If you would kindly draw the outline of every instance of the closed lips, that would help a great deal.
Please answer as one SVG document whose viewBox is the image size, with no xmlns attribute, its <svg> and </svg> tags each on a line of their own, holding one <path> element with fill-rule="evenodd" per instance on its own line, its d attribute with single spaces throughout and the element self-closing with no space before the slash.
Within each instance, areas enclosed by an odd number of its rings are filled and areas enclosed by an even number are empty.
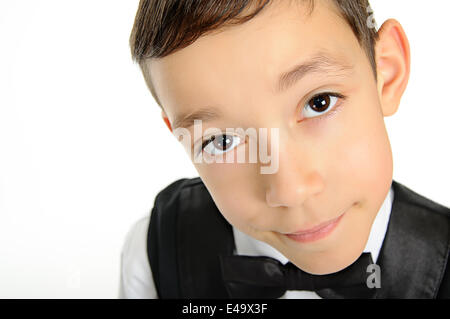
<svg viewBox="0 0 450 319">
<path fill-rule="evenodd" d="M 312 233 L 317 232 L 329 225 L 337 221 L 343 214 L 334 219 L 323 223 L 316 226 L 312 228 L 305 230 L 298 231 L 294 233 L 289 233 L 289 235 L 300 235 Z"/>
</svg>

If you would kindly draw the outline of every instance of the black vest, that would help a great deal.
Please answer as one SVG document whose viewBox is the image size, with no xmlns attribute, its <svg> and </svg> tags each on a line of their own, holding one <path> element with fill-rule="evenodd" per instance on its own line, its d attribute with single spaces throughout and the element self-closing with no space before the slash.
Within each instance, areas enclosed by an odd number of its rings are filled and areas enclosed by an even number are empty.
<svg viewBox="0 0 450 319">
<path fill-rule="evenodd" d="M 224 219 L 199 176 L 191 179 L 181 179 L 173 182 L 157 194 L 151 215 L 147 243 L 147 252 L 158 296 L 162 299 L 171 298 L 229 298 L 222 280 L 218 255 L 223 254 L 227 255 L 235 253 L 235 247 L 232 226 Z M 381 285 L 375 298 L 450 298 L 450 269 L 448 261 L 450 245 L 450 209 L 425 198 L 393 180 L 394 199 L 388 227 L 377 262 L 381 270 Z"/>
</svg>

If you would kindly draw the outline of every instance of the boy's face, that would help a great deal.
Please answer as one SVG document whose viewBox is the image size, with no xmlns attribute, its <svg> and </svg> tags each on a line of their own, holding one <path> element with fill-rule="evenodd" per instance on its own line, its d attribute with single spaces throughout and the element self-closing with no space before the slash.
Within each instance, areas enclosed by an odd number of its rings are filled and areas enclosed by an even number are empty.
<svg viewBox="0 0 450 319">
<path fill-rule="evenodd" d="M 303 270 L 315 274 L 332 273 L 346 267 L 357 259 L 365 247 L 373 221 L 389 190 L 392 179 L 392 155 L 384 123 L 380 87 L 375 80 L 369 60 L 345 20 L 339 16 L 331 1 L 317 1 L 313 13 L 299 1 L 277 1 L 248 22 L 202 37 L 189 46 L 171 55 L 151 63 L 150 68 L 155 88 L 171 124 L 179 114 L 191 113 L 202 108 L 216 108 L 223 116 L 202 123 L 203 130 L 215 126 L 224 132 L 229 128 L 279 128 L 279 137 L 276 142 L 267 136 L 268 143 L 279 143 L 278 170 L 272 174 L 260 174 L 260 167 L 268 164 L 260 163 L 193 163 L 223 216 L 234 226 L 243 232 L 274 247 Z M 311 241 L 297 241 L 286 235 L 313 227 L 341 216 L 336 226 L 327 236 Z M 279 75 L 304 62 L 309 66 L 302 68 L 302 76 L 280 90 L 278 86 Z M 229 152 L 249 146 L 242 137 L 240 143 L 234 143 Z M 210 159 L 215 156 L 204 152 L 203 156 Z M 323 95 L 311 101 L 318 93 Z M 206 148 L 211 152 L 212 145 Z M 194 135 L 192 125 L 189 129 Z"/>
</svg>

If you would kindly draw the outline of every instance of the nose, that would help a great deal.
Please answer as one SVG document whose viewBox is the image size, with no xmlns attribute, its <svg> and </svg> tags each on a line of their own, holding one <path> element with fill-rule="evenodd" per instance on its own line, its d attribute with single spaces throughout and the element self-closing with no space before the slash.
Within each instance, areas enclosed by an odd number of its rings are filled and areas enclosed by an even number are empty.
<svg viewBox="0 0 450 319">
<path fill-rule="evenodd" d="M 297 207 L 303 205 L 306 200 L 311 197 L 320 193 L 324 188 L 324 180 L 317 168 L 312 164 L 314 159 L 304 157 L 298 149 L 298 145 L 292 145 L 295 149 L 286 147 L 279 151 L 279 164 L 278 171 L 273 174 L 265 175 L 268 182 L 266 190 L 266 201 L 269 207 Z"/>
</svg>

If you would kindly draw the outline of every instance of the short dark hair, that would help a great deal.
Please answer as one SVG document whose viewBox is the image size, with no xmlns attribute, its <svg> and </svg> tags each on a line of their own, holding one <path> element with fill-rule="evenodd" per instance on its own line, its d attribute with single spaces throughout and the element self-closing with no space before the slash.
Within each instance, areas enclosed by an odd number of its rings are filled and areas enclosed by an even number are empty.
<svg viewBox="0 0 450 319">
<path fill-rule="evenodd" d="M 153 86 L 147 66 L 145 61 L 150 58 L 161 58 L 184 48 L 191 44 L 201 36 L 231 25 L 239 25 L 251 19 L 259 13 L 272 0 L 140 0 L 134 23 L 129 40 L 133 61 L 138 62 L 148 87 L 157 103 L 162 107 Z M 368 22 L 375 23 L 370 20 L 372 11 L 368 0 L 332 0 L 338 8 L 341 15 L 349 25 L 368 57 L 376 79 L 375 43 L 378 38 L 378 32 Z M 312 11 L 314 7 L 314 0 L 308 0 L 310 5 Z M 250 13 L 242 15 L 245 9 L 250 9 Z"/>
</svg>

